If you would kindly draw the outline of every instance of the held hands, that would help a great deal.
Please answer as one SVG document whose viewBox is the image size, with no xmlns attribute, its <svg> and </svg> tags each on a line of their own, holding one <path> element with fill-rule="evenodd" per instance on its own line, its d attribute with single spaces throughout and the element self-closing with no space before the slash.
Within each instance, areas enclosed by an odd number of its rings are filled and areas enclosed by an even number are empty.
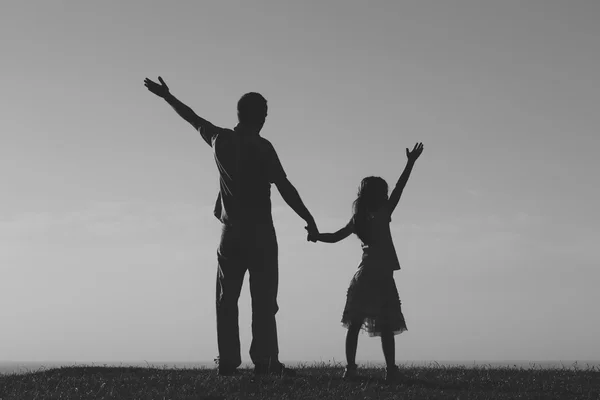
<svg viewBox="0 0 600 400">
<path fill-rule="evenodd" d="M 406 147 L 406 151 L 407 157 L 409 162 L 415 162 L 423 152 L 423 144 L 421 143 L 416 143 L 414 147 L 412 151 L 409 151 L 408 147 L 407 149 Z"/>
<path fill-rule="evenodd" d="M 315 223 L 313 222 L 308 224 L 305 228 L 307 231 L 307 241 L 310 241 L 314 243 L 317 242 L 319 233 L 318 229 Z"/>
<path fill-rule="evenodd" d="M 149 91 L 158 96 L 164 98 L 169 94 L 169 89 L 163 79 L 159 76 L 158 79 L 161 83 L 159 84 L 147 78 L 144 80 L 144 84 Z"/>
</svg>

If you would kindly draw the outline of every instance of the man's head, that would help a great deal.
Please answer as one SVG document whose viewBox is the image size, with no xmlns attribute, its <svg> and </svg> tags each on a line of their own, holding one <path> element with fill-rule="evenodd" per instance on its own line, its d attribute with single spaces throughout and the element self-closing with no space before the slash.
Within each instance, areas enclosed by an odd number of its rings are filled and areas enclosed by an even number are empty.
<svg viewBox="0 0 600 400">
<path fill-rule="evenodd" d="M 237 108 L 238 112 L 238 119 L 241 125 L 261 130 L 265 122 L 268 108 L 266 99 L 260 94 L 255 92 L 251 92 L 243 95 L 238 102 Z"/>
</svg>

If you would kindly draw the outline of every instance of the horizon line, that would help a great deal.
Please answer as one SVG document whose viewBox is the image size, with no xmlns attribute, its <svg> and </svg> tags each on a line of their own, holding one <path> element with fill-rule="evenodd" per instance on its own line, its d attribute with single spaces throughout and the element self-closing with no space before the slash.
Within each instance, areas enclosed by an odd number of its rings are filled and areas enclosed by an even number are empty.
<svg viewBox="0 0 600 400">
<path fill-rule="evenodd" d="M 590 362 L 599 363 L 600 359 L 540 359 L 536 360 L 530 359 L 456 359 L 442 360 L 417 359 L 413 360 L 406 360 L 398 361 L 399 364 L 412 363 L 507 363 L 559 363 L 563 362 L 576 363 L 581 363 Z M 121 364 L 215 364 L 215 361 L 177 361 L 155 360 L 86 360 L 82 361 L 68 360 L 20 361 L 8 360 L 0 360 L 0 364 L 15 364 L 19 363 L 38 364 L 50 363 L 54 364 L 59 363 L 64 364 L 68 363 L 75 364 L 98 364 L 100 363 Z M 308 363 L 332 363 L 345 362 L 342 360 L 331 359 L 327 360 L 282 360 L 282 362 L 287 363 L 301 364 Z M 381 360 L 366 360 L 362 363 L 385 363 Z M 252 361 L 242 361 L 242 365 L 247 364 L 252 364 Z"/>
</svg>

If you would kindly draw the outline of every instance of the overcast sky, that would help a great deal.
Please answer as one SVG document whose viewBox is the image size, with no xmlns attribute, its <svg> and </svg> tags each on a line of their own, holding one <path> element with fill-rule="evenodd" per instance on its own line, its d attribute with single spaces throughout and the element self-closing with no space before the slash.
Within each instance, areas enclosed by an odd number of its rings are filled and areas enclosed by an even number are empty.
<svg viewBox="0 0 600 400">
<path fill-rule="evenodd" d="M 425 147 L 393 217 L 392 230 L 402 269 L 395 274 L 409 331 L 396 337 L 398 360 L 599 360 L 600 198 L 600 112 L 600 2 L 592 0 L 452 1 L 156 1 L 131 0 L 127 2 L 5 1 L 0 18 L 2 93 L 0 97 L 0 359 L 18 361 L 211 361 L 217 354 L 214 298 L 219 222 L 211 215 L 219 180 L 211 151 L 198 134 L 162 100 L 147 92 L 142 79 L 162 76 L 176 96 L 213 124 L 233 128 L 236 123 L 236 102 L 243 93 L 257 90 L 269 100 L 269 116 L 262 134 L 273 143 L 288 175 L 324 232 L 337 230 L 347 222 L 360 179 L 377 174 L 393 185 L 405 165 L 405 148 L 421 140 Z M 306 243 L 304 224 L 273 189 L 273 210 L 280 247 L 279 335 L 281 360 L 344 360 L 344 330 L 340 324 L 347 286 L 361 258 L 360 242 L 353 236 L 336 245 Z M 248 362 L 251 311 L 247 283 L 239 303 L 243 359 Z M 383 361 L 379 340 L 360 336 L 357 360 Z"/>
</svg>

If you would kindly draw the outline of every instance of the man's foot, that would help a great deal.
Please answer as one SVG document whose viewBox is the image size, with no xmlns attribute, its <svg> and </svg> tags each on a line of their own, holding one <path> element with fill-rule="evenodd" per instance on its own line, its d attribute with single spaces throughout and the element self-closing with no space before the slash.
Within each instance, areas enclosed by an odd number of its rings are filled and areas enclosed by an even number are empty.
<svg viewBox="0 0 600 400">
<path fill-rule="evenodd" d="M 233 366 L 235 365 L 231 363 L 224 363 L 220 362 L 220 358 L 218 356 L 214 361 L 217 366 L 217 371 L 218 375 L 223 376 L 231 376 L 238 375 L 239 371 L 237 370 L 237 366 Z"/>
<path fill-rule="evenodd" d="M 355 364 L 353 365 L 348 365 L 344 371 L 343 378 L 345 380 L 351 380 L 356 378 L 357 376 L 357 365 Z"/>
<path fill-rule="evenodd" d="M 265 363 L 266 364 L 256 364 L 253 372 L 257 375 L 265 375 L 269 374 L 284 377 L 296 377 L 296 371 L 292 369 L 285 367 L 285 365 L 279 362 L 269 364 Z"/>
<path fill-rule="evenodd" d="M 386 383 L 396 383 L 400 382 L 406 378 L 400 371 L 398 367 L 395 365 L 392 367 L 387 367 L 386 370 L 386 375 L 385 379 Z"/>
<path fill-rule="evenodd" d="M 218 368 L 218 375 L 223 376 L 231 376 L 238 375 L 239 373 L 238 369 L 236 367 L 222 366 L 220 365 Z"/>
</svg>

